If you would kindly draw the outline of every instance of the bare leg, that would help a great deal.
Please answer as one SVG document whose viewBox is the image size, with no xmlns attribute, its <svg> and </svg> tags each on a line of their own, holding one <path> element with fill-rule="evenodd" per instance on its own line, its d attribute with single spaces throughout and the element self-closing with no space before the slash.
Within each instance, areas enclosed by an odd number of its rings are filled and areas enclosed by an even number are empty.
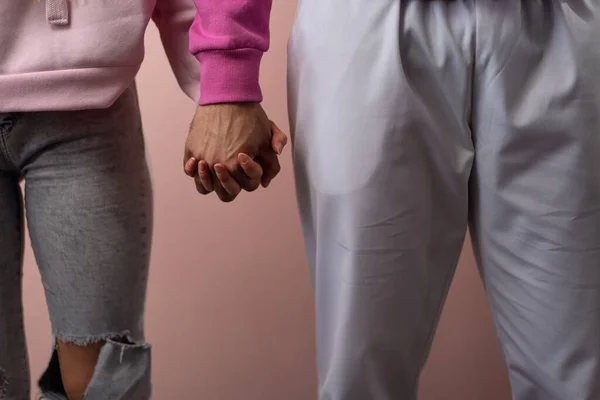
<svg viewBox="0 0 600 400">
<path fill-rule="evenodd" d="M 96 343 L 82 346 L 71 343 L 66 343 L 61 341 L 57 341 L 57 349 L 63 385 L 69 400 L 80 400 L 83 396 L 92 377 L 104 342 Z"/>
</svg>

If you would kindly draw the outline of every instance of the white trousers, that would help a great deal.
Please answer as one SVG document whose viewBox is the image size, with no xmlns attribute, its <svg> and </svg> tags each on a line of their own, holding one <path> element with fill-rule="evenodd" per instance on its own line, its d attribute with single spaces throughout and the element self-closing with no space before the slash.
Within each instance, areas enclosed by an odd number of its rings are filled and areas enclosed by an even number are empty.
<svg viewBox="0 0 600 400">
<path fill-rule="evenodd" d="M 316 296 L 319 393 L 321 400 L 414 400 L 418 381 L 469 225 L 488 295 L 501 347 L 508 366 L 515 400 L 600 400 L 600 0 L 301 0 L 289 47 L 289 94 L 298 197 Z"/>
</svg>

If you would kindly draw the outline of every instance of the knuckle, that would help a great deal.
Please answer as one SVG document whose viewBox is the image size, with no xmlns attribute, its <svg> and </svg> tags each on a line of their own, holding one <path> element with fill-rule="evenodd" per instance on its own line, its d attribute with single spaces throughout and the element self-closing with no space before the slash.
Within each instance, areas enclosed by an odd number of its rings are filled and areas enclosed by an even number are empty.
<svg viewBox="0 0 600 400">
<path fill-rule="evenodd" d="M 252 162 L 248 165 L 246 165 L 242 167 L 242 171 L 248 176 L 256 174 L 257 170 L 257 166 L 253 164 L 255 163 L 253 162 Z"/>
<path fill-rule="evenodd" d="M 229 203 L 233 201 L 235 198 L 234 196 L 227 194 L 229 195 L 221 195 L 220 197 L 221 201 L 225 203 Z"/>
<path fill-rule="evenodd" d="M 202 179 L 201 177 L 200 181 L 201 185 L 208 189 L 212 187 L 212 181 L 209 179 Z"/>
<path fill-rule="evenodd" d="M 208 190 L 207 190 L 206 186 L 197 180 L 195 180 L 195 183 L 196 189 L 200 194 L 205 195 L 210 193 L 212 191 Z"/>
<path fill-rule="evenodd" d="M 232 172 L 241 169 L 241 167 L 236 158 L 231 160 L 227 160 L 227 161 L 223 163 L 224 168 L 231 173 Z"/>
<path fill-rule="evenodd" d="M 215 191 L 218 197 L 222 202 L 226 202 L 226 203 L 231 201 L 234 200 L 230 198 L 231 196 L 222 186 L 218 186 Z"/>
<path fill-rule="evenodd" d="M 259 187 L 260 185 L 260 181 L 256 182 L 252 181 L 254 182 L 252 182 L 244 188 L 247 192 L 252 192 L 256 191 Z"/>
</svg>

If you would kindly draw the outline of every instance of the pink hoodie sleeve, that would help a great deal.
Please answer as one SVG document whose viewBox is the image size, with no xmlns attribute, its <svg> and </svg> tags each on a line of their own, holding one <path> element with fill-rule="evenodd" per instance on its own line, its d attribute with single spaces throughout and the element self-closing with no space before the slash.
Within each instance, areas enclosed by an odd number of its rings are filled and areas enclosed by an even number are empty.
<svg viewBox="0 0 600 400">
<path fill-rule="evenodd" d="M 269 49 L 269 22 L 272 0 L 195 0 L 197 13 L 190 31 L 190 50 L 200 63 L 201 67 L 199 104 L 209 104 L 235 102 L 262 102 L 262 95 L 259 83 L 259 71 L 262 55 Z"/>
</svg>

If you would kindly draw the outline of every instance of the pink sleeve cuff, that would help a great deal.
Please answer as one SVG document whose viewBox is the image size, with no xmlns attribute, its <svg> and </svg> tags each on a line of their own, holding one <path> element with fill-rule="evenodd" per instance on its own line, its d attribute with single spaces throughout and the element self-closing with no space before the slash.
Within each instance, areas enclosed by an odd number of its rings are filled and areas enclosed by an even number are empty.
<svg viewBox="0 0 600 400">
<path fill-rule="evenodd" d="M 262 94 L 259 84 L 259 71 L 263 52 L 257 49 L 246 48 L 244 49 L 203 51 L 196 54 L 201 66 L 200 93 L 199 105 L 239 102 L 262 102 Z"/>
</svg>

